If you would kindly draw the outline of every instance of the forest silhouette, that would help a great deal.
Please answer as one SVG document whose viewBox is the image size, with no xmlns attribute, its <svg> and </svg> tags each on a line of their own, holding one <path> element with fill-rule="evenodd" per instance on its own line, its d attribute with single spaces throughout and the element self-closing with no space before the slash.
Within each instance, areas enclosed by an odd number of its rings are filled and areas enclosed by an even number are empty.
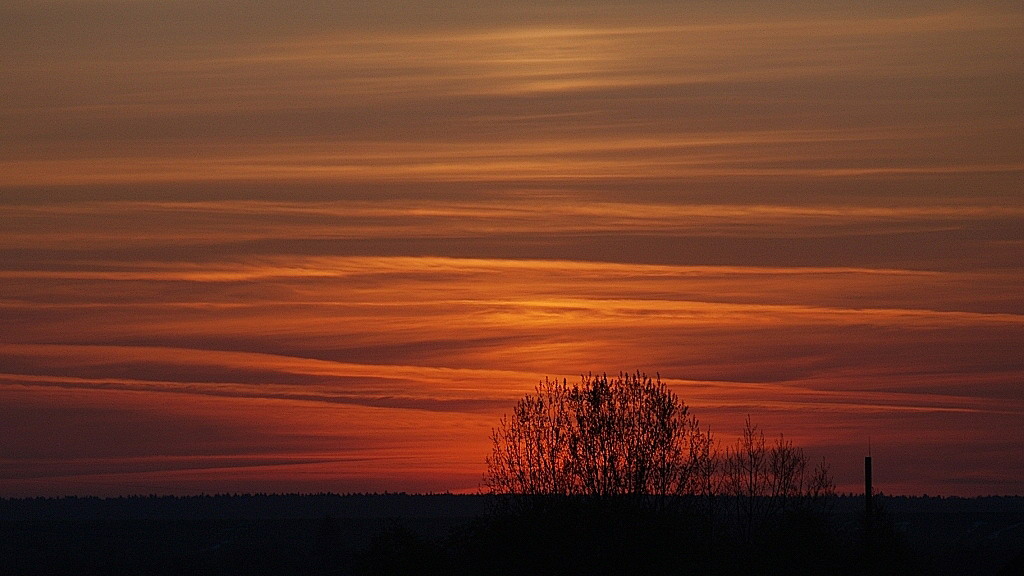
<svg viewBox="0 0 1024 576">
<path fill-rule="evenodd" d="M 876 517 L 878 535 L 871 556 L 865 552 L 863 537 L 863 494 L 835 494 L 825 515 L 812 519 L 796 518 L 777 524 L 749 543 L 713 535 L 682 506 L 675 509 L 641 509 L 613 500 L 599 506 L 581 499 L 558 498 L 540 507 L 509 509 L 504 498 L 488 494 L 232 494 L 188 496 L 79 497 L 0 499 L 0 572 L 13 575 L 226 574 L 632 574 L 862 574 L 1001 575 L 1020 574 L 1024 566 L 1024 497 L 939 498 L 880 495 L 875 501 L 882 514 Z"/>
</svg>

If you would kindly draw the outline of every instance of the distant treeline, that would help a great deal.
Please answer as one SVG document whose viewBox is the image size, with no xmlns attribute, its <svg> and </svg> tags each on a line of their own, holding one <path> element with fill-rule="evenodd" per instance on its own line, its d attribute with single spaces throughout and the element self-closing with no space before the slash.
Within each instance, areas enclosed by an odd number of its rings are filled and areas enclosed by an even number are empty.
<svg viewBox="0 0 1024 576">
<path fill-rule="evenodd" d="M 397 493 L 233 494 L 195 495 L 191 496 L 141 495 L 106 498 L 69 496 L 65 497 L 0 498 L 0 520 L 29 521 L 78 520 L 84 521 L 105 520 L 310 519 L 329 517 L 342 518 L 466 518 L 487 514 L 498 498 L 488 494 L 411 494 Z M 1024 514 L 1024 496 L 948 497 L 924 496 L 879 496 L 889 514 L 916 514 L 926 513 L 957 514 Z M 856 514 L 863 510 L 863 494 L 842 494 L 833 498 L 834 511 L 839 514 Z"/>
<path fill-rule="evenodd" d="M 259 494 L 220 494 L 189 496 L 129 496 L 108 498 L 88 497 L 26 498 L 0 499 L 0 520 L 15 521 L 178 520 L 297 519 L 334 518 L 403 518 L 474 517 L 487 513 L 495 497 L 487 495 L 376 493 L 335 494 L 331 493 L 303 494 Z"/>
<path fill-rule="evenodd" d="M 693 507 L 704 500 L 680 501 L 671 507 L 633 507 L 630 500 L 556 499 L 541 507 L 507 508 L 508 499 L 496 495 L 336 494 L 223 494 L 192 496 L 79 497 L 0 499 L 0 574 L 48 575 L 185 574 L 450 574 L 687 574 L 795 574 L 1004 575 L 1024 573 L 1024 497 L 941 498 L 877 496 L 874 527 L 870 539 L 865 539 L 864 497 L 856 494 L 832 496 L 827 507 L 783 516 L 753 532 L 737 532 L 728 515 L 710 517 Z"/>
</svg>

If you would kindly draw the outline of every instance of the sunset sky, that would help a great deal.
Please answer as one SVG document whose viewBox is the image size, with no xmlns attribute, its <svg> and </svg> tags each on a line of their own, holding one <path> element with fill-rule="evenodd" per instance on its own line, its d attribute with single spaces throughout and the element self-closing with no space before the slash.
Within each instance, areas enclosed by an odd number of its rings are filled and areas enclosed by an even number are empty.
<svg viewBox="0 0 1024 576">
<path fill-rule="evenodd" d="M 862 459 L 871 443 L 877 488 L 889 494 L 1024 494 L 1024 6 L 1018 2 L 745 2 L 478 1 L 5 0 L 0 6 L 0 496 L 224 492 L 475 491 L 481 486 L 491 427 L 542 378 L 637 370 L 660 374 L 725 445 L 736 441 L 746 416 L 832 463 L 839 491 L 862 491 Z"/>
</svg>

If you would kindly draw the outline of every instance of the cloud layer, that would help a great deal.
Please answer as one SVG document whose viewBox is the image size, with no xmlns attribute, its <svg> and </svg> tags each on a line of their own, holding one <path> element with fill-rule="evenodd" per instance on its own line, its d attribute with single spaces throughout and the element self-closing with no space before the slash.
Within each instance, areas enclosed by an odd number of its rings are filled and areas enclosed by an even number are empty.
<svg viewBox="0 0 1024 576">
<path fill-rule="evenodd" d="M 842 489 L 857 490 L 858 461 L 870 435 L 885 492 L 971 494 L 1024 493 L 1020 422 L 1024 409 L 1024 237 L 1022 76 L 1024 13 L 997 3 L 866 4 L 838 11 L 792 1 L 770 15 L 744 3 L 643 2 L 625 13 L 616 4 L 596 0 L 573 12 L 523 2 L 510 9 L 479 2 L 446 11 L 386 2 L 312 6 L 99 1 L 58 3 L 16 0 L 0 8 L 5 43 L 0 49 L 0 373 L 0 495 L 200 491 L 473 490 L 479 483 L 491 425 L 540 379 L 596 370 L 658 370 L 724 442 L 731 442 L 746 414 L 834 461 Z"/>
</svg>

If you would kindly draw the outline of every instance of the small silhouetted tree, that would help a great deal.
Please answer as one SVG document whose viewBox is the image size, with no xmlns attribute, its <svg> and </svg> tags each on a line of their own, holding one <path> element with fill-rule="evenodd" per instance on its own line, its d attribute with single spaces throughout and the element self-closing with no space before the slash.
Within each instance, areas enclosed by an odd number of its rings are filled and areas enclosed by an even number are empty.
<svg viewBox="0 0 1024 576">
<path fill-rule="evenodd" d="M 713 441 L 710 432 L 701 429 L 683 401 L 660 380 L 638 372 L 615 377 L 586 375 L 579 384 L 545 380 L 517 403 L 511 415 L 504 416 L 492 434 L 492 454 L 487 460 L 486 485 L 493 492 L 502 494 L 613 496 L 636 495 L 670 496 L 701 493 L 710 487 L 707 476 L 715 471 Z"/>
<path fill-rule="evenodd" d="M 721 491 L 732 499 L 738 522 L 747 538 L 771 521 L 821 503 L 826 497 L 834 494 L 834 483 L 829 466 L 824 461 L 812 467 L 803 450 L 781 435 L 772 445 L 767 442 L 763 432 L 748 416 L 741 436 L 734 445 L 725 449 L 721 467 Z"/>
</svg>

